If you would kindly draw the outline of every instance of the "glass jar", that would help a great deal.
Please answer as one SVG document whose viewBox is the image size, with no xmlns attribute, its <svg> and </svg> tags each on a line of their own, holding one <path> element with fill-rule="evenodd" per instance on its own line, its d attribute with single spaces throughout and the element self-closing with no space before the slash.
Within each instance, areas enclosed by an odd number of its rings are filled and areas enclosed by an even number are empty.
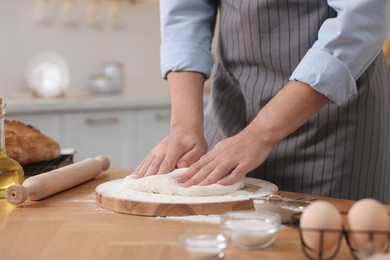
<svg viewBox="0 0 390 260">
<path fill-rule="evenodd" d="M 24 179 L 24 171 L 22 167 L 18 162 L 7 156 L 6 150 L 5 139 L 5 128 L 4 130 L 5 122 L 5 118 L 4 120 L 6 104 L 3 104 L 1 97 L 0 99 L 0 198 L 5 198 L 5 191 L 8 186 L 15 184 L 21 184 Z"/>
</svg>

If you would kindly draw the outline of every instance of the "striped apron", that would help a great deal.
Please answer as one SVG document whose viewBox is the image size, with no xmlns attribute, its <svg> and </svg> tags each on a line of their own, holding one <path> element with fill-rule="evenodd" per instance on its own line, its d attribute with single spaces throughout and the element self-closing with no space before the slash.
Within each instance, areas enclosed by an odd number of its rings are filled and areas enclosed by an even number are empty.
<svg viewBox="0 0 390 260">
<path fill-rule="evenodd" d="M 361 77 L 357 81 L 358 95 L 353 96 L 340 107 L 330 102 L 301 127 L 275 146 L 268 159 L 260 166 L 248 175 L 275 183 L 281 190 L 356 200 L 365 197 L 371 197 L 379 200 L 386 204 L 390 204 L 390 141 L 389 137 L 390 123 L 390 83 L 383 54 L 380 54 Z M 253 119 L 262 107 L 288 82 L 288 78 L 308 50 L 316 40 L 320 26 L 327 18 L 336 16 L 335 11 L 327 5 L 327 1 L 301 0 L 220 0 L 220 29 L 218 53 L 213 72 L 213 82 L 210 100 L 205 113 L 205 135 L 211 149 L 218 141 L 238 133 Z"/>
</svg>

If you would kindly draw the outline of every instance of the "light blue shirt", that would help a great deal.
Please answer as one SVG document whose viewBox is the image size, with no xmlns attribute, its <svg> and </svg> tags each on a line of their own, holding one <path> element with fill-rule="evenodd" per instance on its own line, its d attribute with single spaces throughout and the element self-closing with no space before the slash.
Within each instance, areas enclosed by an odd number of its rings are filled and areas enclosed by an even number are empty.
<svg viewBox="0 0 390 260">
<path fill-rule="evenodd" d="M 318 39 L 305 55 L 292 74 L 289 80 L 297 80 L 307 84 L 326 96 L 332 101 L 339 105 L 345 102 L 349 97 L 357 92 L 356 81 L 368 67 L 381 50 L 390 27 L 390 0 L 327 0 L 328 4 L 337 12 L 337 16 L 326 20 L 322 25 L 318 33 Z M 194 71 L 203 73 L 208 77 L 211 71 L 212 62 L 211 45 L 215 23 L 218 0 L 160 0 L 161 28 L 161 73 L 164 78 L 169 71 Z"/>
</svg>

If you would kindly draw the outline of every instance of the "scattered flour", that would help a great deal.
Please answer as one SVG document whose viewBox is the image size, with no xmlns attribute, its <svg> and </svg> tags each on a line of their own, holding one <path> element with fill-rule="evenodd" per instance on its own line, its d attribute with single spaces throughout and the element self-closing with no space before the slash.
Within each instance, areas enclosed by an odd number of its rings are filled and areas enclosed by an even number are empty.
<svg viewBox="0 0 390 260">
<path fill-rule="evenodd" d="M 171 220 L 183 222 L 191 222 L 202 223 L 219 224 L 220 222 L 221 215 L 192 215 L 190 216 L 176 216 L 158 217 L 154 217 L 154 219 L 159 220 Z"/>
</svg>

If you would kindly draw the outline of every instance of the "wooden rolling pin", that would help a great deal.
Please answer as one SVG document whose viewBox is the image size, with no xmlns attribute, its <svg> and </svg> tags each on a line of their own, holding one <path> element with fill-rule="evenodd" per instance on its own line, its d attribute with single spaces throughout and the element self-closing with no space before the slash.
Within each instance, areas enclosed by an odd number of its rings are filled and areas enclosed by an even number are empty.
<svg viewBox="0 0 390 260">
<path fill-rule="evenodd" d="M 5 196 L 8 202 L 15 205 L 23 203 L 28 198 L 31 200 L 39 200 L 59 192 L 70 188 L 97 177 L 101 172 L 107 170 L 110 165 L 109 159 L 106 157 L 101 155 L 94 158 L 89 158 L 73 164 L 29 178 L 24 181 L 22 185 L 18 184 L 12 185 L 7 188 L 5 192 Z"/>
</svg>

